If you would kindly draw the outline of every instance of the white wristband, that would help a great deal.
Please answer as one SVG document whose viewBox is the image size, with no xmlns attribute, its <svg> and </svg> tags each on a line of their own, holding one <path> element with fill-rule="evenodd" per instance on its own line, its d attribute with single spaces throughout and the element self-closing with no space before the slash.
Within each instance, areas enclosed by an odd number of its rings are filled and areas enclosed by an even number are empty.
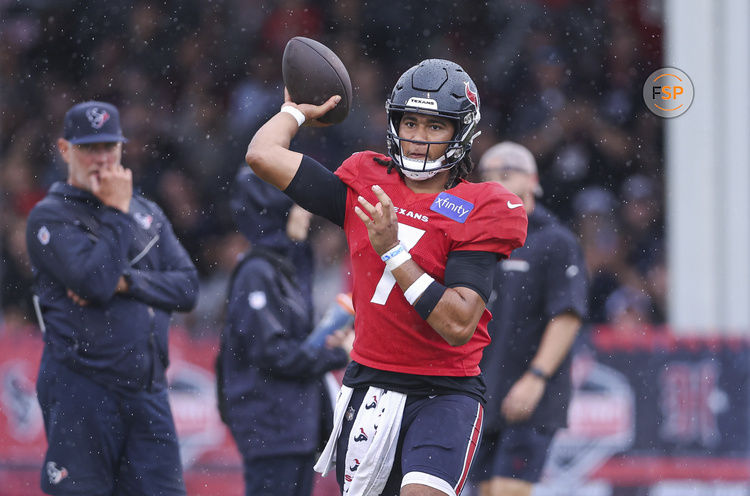
<svg viewBox="0 0 750 496">
<path fill-rule="evenodd" d="M 281 112 L 287 113 L 294 117 L 298 124 L 298 126 L 302 126 L 306 119 L 305 115 L 298 109 L 290 105 L 286 105 L 281 108 Z"/>
<path fill-rule="evenodd" d="M 404 295 L 409 304 L 414 305 L 414 304 L 424 292 L 427 288 L 434 280 L 431 276 L 426 273 L 424 273 L 417 279 L 404 291 Z"/>
<path fill-rule="evenodd" d="M 397 268 L 405 262 L 411 259 L 411 256 L 403 244 L 400 243 L 387 252 L 381 255 L 381 259 L 385 262 L 387 270 L 391 271 Z"/>
</svg>

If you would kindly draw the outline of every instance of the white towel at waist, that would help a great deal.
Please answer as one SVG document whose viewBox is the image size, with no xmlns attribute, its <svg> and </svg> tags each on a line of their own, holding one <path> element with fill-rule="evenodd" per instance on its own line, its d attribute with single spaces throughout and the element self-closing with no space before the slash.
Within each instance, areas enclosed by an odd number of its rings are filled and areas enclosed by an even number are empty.
<svg viewBox="0 0 750 496">
<path fill-rule="evenodd" d="M 394 461 L 405 403 L 407 395 L 374 387 L 370 387 L 358 411 L 348 441 L 344 482 L 344 493 L 348 496 L 373 496 L 381 493 L 386 483 Z M 335 466 L 336 456 L 336 444 L 341 431 L 345 413 L 352 396 L 352 389 L 346 386 L 342 386 L 336 405 L 333 430 L 326 446 L 314 469 L 324 475 Z"/>
<path fill-rule="evenodd" d="M 332 431 L 323 452 L 314 466 L 314 470 L 320 473 L 324 476 L 333 468 L 335 468 L 336 454 L 336 443 L 341 432 L 345 412 L 353 393 L 353 389 L 347 386 L 342 385 L 339 391 L 335 405 Z"/>
</svg>

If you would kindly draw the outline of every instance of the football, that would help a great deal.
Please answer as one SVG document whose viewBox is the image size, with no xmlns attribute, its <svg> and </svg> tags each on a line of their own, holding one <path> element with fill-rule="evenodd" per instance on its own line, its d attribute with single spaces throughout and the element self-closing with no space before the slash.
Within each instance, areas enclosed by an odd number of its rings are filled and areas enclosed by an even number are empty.
<svg viewBox="0 0 750 496">
<path fill-rule="evenodd" d="M 317 120 L 323 123 L 332 124 L 339 123 L 345 119 L 350 111 L 352 99 L 352 89 L 350 77 L 344 65 L 334 52 L 320 42 L 304 37 L 298 36 L 289 40 L 285 48 L 282 61 L 283 80 L 293 102 L 300 104 L 304 103 L 318 105 L 322 104 L 334 95 L 339 95 L 343 98 L 334 109 Z"/>
</svg>

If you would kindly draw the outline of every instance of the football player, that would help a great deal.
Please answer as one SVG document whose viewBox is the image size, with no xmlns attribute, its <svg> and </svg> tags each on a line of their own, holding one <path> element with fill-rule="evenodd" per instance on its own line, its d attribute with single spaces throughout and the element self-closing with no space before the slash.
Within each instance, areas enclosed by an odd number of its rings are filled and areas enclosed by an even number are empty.
<svg viewBox="0 0 750 496">
<path fill-rule="evenodd" d="M 245 160 L 260 177 L 283 191 L 302 207 L 331 220 L 345 230 L 352 258 L 353 300 L 356 311 L 354 346 L 337 403 L 333 431 L 316 469 L 325 473 L 336 458 L 337 481 L 348 494 L 419 495 L 458 495 L 464 486 L 481 432 L 485 386 L 478 366 L 483 349 L 490 341 L 486 326 L 491 317 L 485 306 L 491 290 L 495 263 L 525 242 L 527 221 L 521 200 L 497 183 L 476 184 L 465 181 L 473 166 L 469 154 L 480 117 L 479 98 L 475 83 L 460 66 L 447 60 L 429 59 L 409 69 L 400 77 L 387 101 L 387 156 L 369 150 L 353 154 L 333 173 L 308 156 L 289 150 L 290 142 L 302 124 L 320 125 L 316 120 L 335 107 L 341 98 L 336 95 L 320 106 L 293 103 L 288 96 L 280 111 L 258 130 L 249 145 Z"/>
</svg>

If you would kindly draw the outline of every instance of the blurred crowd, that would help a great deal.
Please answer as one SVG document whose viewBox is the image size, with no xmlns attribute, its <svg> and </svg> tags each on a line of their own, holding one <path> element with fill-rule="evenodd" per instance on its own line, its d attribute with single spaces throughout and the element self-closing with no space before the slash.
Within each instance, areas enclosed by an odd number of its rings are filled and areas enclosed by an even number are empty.
<svg viewBox="0 0 750 496">
<path fill-rule="evenodd" d="M 0 329 L 23 329 L 35 323 L 31 297 L 31 273 L 25 249 L 25 217 L 53 181 L 64 180 L 67 172 L 55 149 L 65 111 L 76 102 L 95 98 L 119 105 L 127 138 L 123 165 L 132 169 L 138 189 L 164 207 L 178 235 L 198 266 L 202 278 L 199 308 L 178 322 L 197 335 L 220 332 L 227 282 L 239 254 L 248 246 L 234 227 L 228 207 L 228 187 L 243 161 L 245 147 L 258 126 L 276 112 L 282 102 L 281 58 L 287 39 L 300 34 L 324 42 L 341 57 L 350 73 L 354 89 L 353 112 L 343 124 L 322 130 L 301 131 L 294 146 L 333 169 L 352 152 L 367 149 L 385 151 L 385 100 L 400 73 L 424 58 L 448 58 L 461 64 L 477 83 L 481 100 L 482 136 L 475 141 L 474 162 L 491 145 L 502 140 L 516 140 L 529 148 L 538 160 L 544 203 L 575 229 L 583 244 L 591 285 L 591 321 L 629 330 L 665 322 L 666 267 L 664 258 L 663 167 L 662 121 L 647 111 L 640 98 L 644 80 L 660 65 L 662 54 L 660 1 L 570 0 L 479 2 L 384 2 L 368 0 L 213 0 L 90 2 L 79 0 L 0 0 L 0 271 Z M 312 235 L 317 261 L 316 304 L 320 312 L 347 283 L 345 241 L 337 228 L 319 220 Z"/>
</svg>

